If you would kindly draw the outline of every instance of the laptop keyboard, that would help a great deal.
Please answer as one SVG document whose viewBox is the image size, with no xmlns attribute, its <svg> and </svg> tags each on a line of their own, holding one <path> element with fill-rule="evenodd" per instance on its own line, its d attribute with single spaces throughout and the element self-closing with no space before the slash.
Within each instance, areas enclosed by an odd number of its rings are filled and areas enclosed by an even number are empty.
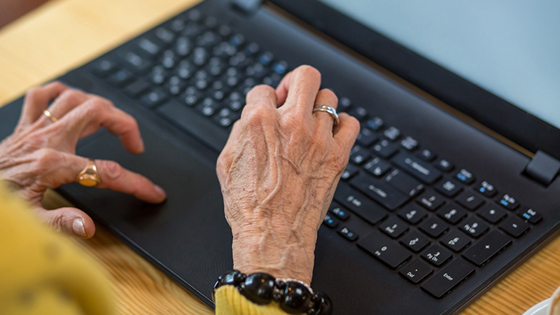
<svg viewBox="0 0 560 315">
<path fill-rule="evenodd" d="M 436 298 L 441 298 L 473 273 L 507 248 L 516 238 L 520 238 L 542 219 L 541 215 L 529 207 L 520 205 L 512 196 L 484 180 L 484 174 L 476 174 L 455 164 L 431 149 L 423 147 L 418 140 L 401 132 L 397 126 L 387 126 L 382 118 L 371 114 L 367 109 L 353 104 L 349 98 L 340 97 L 339 111 L 347 112 L 360 120 L 362 127 L 328 213 L 323 224 L 347 240 L 348 244 L 371 255 L 373 263 L 381 262 L 413 284 L 418 286 Z M 232 125 L 240 116 L 247 92 L 257 84 L 277 85 L 288 70 L 288 64 L 244 37 L 227 25 L 222 25 L 212 16 L 203 16 L 198 10 L 190 10 L 145 34 L 93 63 L 92 73 L 173 124 L 206 139 L 220 150 L 219 135 L 227 135 Z M 371 224 L 371 232 L 359 235 L 344 224 L 353 215 Z"/>
</svg>

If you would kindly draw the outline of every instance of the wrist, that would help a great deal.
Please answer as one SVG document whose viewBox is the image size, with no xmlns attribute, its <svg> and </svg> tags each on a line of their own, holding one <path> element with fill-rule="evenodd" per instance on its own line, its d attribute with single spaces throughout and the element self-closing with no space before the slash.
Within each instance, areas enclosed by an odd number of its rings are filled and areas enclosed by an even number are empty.
<svg viewBox="0 0 560 315">
<path fill-rule="evenodd" d="M 267 230 L 257 233 L 255 231 L 234 233 L 234 237 L 232 245 L 232 249 L 234 264 L 234 268 L 244 273 L 249 274 L 257 272 L 264 272 L 280 279 L 286 278 L 299 280 L 307 284 L 311 283 L 314 261 L 315 237 L 312 238 L 312 244 L 293 241 L 296 239 L 307 239 L 300 236 L 288 237 L 273 233 L 271 230 Z"/>
</svg>

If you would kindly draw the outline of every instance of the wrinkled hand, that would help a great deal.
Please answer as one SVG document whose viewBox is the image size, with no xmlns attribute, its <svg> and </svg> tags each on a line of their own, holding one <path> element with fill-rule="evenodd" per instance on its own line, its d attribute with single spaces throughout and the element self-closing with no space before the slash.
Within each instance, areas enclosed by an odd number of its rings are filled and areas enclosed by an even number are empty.
<svg viewBox="0 0 560 315">
<path fill-rule="evenodd" d="M 48 211 L 42 208 L 40 203 L 47 188 L 56 188 L 64 184 L 72 182 L 88 163 L 86 158 L 75 155 L 75 150 L 78 140 L 94 133 L 101 127 L 105 127 L 108 131 L 119 136 L 122 143 L 128 151 L 137 154 L 144 152 L 144 147 L 136 121 L 129 115 L 118 109 L 108 100 L 70 88 L 60 83 L 56 82 L 27 92 L 21 116 L 14 133 L 0 144 L 0 180 L 7 183 L 11 189 L 32 203 L 38 216 L 56 228 L 83 237 L 91 237 L 95 232 L 95 226 L 91 218 L 76 208 L 63 208 Z M 124 169 L 114 161 L 95 160 L 101 180 L 100 188 L 108 188 L 132 194 L 145 201 L 155 203 L 162 202 L 166 197 L 165 192 L 143 176 Z M 42 113 L 47 108 L 58 121 L 54 122 Z"/>
<path fill-rule="evenodd" d="M 323 104 L 336 108 L 338 100 L 332 91 L 326 89 L 320 90 L 320 73 L 312 67 L 302 66 L 287 75 L 276 90 L 264 85 L 255 87 L 247 96 L 247 104 L 239 121 L 235 123 L 229 139 L 218 160 L 217 171 L 223 193 L 226 218 L 232 230 L 234 268 L 246 273 L 266 272 L 278 278 L 291 278 L 311 283 L 317 232 L 328 209 L 341 174 L 346 167 L 350 152 L 359 131 L 359 124 L 356 119 L 344 113 L 340 114 L 340 124 L 333 129 L 333 119 L 327 112 L 312 113 L 314 105 Z"/>
</svg>

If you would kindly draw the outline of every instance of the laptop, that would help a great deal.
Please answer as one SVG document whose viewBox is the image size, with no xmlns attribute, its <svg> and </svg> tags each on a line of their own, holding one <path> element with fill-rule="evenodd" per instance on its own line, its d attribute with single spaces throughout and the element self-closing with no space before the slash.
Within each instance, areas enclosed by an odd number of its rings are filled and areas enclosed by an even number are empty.
<svg viewBox="0 0 560 315">
<path fill-rule="evenodd" d="M 560 64 L 557 57 L 560 35 L 554 13 L 560 10 L 558 3 L 541 4 L 525 3 L 464 3 L 399 1 L 317 0 L 295 1 L 207 0 L 59 78 L 62 82 L 109 99 L 138 120 L 147 151 L 139 157 L 128 154 L 117 139 L 104 130 L 80 142 L 77 153 L 85 157 L 115 160 L 132 170 L 143 174 L 168 191 L 168 200 L 162 205 L 150 205 L 118 192 L 86 188 L 74 183 L 60 187 L 59 192 L 166 274 L 211 307 L 211 289 L 217 277 L 232 268 L 231 232 L 224 218 L 221 192 L 215 172 L 215 161 L 243 107 L 245 94 L 256 84 L 277 85 L 284 74 L 301 64 L 310 64 L 322 71 L 323 85 L 339 95 L 339 110 L 353 114 L 363 126 L 318 237 L 312 287 L 331 296 L 336 314 L 452 314 L 462 310 L 557 235 L 559 229 L 560 163 Z M 0 109 L 0 139 L 11 133 L 19 115 L 22 98 Z"/>
</svg>

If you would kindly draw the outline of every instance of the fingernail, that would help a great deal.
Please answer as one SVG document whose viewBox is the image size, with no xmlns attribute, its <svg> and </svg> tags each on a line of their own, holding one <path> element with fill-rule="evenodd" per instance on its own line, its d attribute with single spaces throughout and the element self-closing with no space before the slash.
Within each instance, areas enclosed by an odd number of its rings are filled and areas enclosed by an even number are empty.
<svg viewBox="0 0 560 315">
<path fill-rule="evenodd" d="M 155 185 L 155 189 L 159 195 L 163 196 L 164 198 L 164 200 L 167 196 L 165 191 L 159 186 Z"/>
<path fill-rule="evenodd" d="M 74 233 L 83 237 L 86 237 L 87 235 L 86 233 L 84 224 L 83 219 L 79 218 L 78 218 L 73 221 L 73 223 L 72 227 Z"/>
</svg>

